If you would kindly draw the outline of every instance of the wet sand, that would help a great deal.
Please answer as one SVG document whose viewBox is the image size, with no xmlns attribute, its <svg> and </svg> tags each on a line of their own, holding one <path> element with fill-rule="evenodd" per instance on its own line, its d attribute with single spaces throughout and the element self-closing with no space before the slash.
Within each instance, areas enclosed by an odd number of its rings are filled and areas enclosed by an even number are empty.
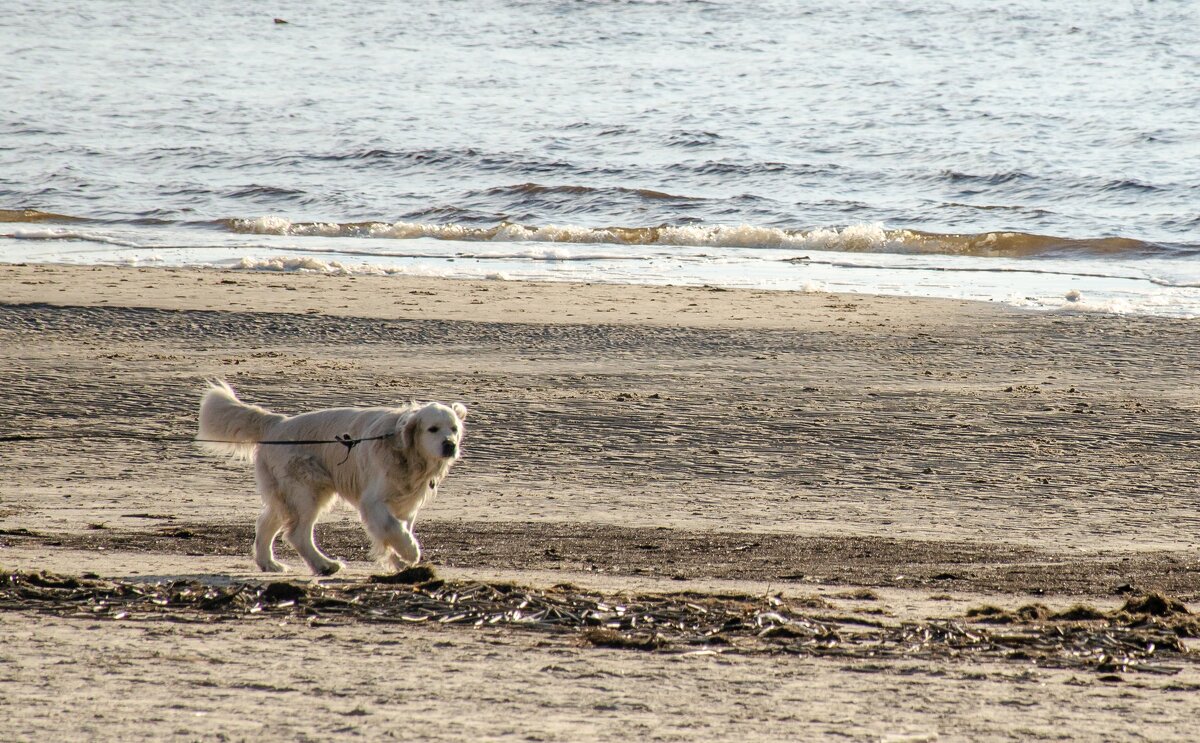
<svg viewBox="0 0 1200 743">
<path fill-rule="evenodd" d="M 427 557 L 445 578 L 645 595 L 685 591 L 827 602 L 823 611 L 882 625 L 967 620 L 967 611 L 984 605 L 1117 608 L 1129 597 L 1156 590 L 1190 603 L 1200 598 L 1200 524 L 1194 462 L 1200 337 L 1187 321 L 1077 314 L 1032 314 L 978 303 L 668 287 L 637 287 L 33 265 L 4 267 L 0 276 L 3 433 L 72 437 L 0 444 L 0 567 L 125 580 L 253 581 L 248 540 L 257 507 L 249 468 L 202 455 L 187 444 L 204 378 L 225 377 L 249 400 L 283 412 L 415 398 L 464 401 L 471 409 L 465 457 L 417 524 Z M 1199 705 L 1200 667 L 1184 652 L 1154 660 L 1166 674 L 1090 661 L 1059 667 L 1025 657 L 832 658 L 790 653 L 644 651 L 592 647 L 573 634 L 345 622 L 333 628 L 247 617 L 192 624 L 156 617 L 79 619 L 31 603 L 0 612 L 10 643 L 0 654 L 0 700 L 11 713 L 0 728 L 21 740 L 61 730 L 97 738 L 328 737 L 339 732 L 453 740 L 465 737 L 726 739 L 735 736 L 962 739 L 1097 738 L 1099 720 L 1118 738 L 1187 739 Z M 363 581 L 376 572 L 352 512 L 338 508 L 318 528 L 318 542 L 350 565 L 338 581 Z"/>
</svg>

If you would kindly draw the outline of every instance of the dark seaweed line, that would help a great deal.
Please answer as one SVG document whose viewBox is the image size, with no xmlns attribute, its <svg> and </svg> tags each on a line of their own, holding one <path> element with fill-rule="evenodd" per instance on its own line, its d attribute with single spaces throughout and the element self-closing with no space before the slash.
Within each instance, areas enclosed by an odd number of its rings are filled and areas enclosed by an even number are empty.
<svg viewBox="0 0 1200 743">
<path fill-rule="evenodd" d="M 583 645 L 680 653 L 697 652 L 773 653 L 848 660 L 891 659 L 923 660 L 983 657 L 1045 667 L 1172 674 L 1182 669 L 1161 661 L 1187 662 L 1187 651 L 1179 637 L 1191 623 L 1176 626 L 1156 616 L 1116 614 L 1091 622 L 1033 623 L 994 630 L 947 620 L 885 626 L 854 618 L 820 618 L 804 615 L 778 597 L 722 597 L 691 594 L 618 598 L 588 594 L 566 585 L 542 591 L 508 584 L 450 583 L 434 579 L 415 585 L 389 585 L 394 579 L 338 586 L 285 583 L 214 585 L 182 580 L 156 584 L 80 579 L 46 573 L 0 573 L 0 611 L 31 611 L 68 618 L 213 622 L 284 616 L 303 620 L 314 626 L 360 622 L 410 624 L 431 623 L 575 633 Z"/>
</svg>

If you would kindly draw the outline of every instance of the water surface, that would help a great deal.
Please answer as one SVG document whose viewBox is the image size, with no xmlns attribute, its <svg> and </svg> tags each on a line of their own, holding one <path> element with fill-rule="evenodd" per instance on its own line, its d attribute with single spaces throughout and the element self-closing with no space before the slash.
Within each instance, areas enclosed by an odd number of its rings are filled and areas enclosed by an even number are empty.
<svg viewBox="0 0 1200 743">
<path fill-rule="evenodd" d="M 1077 306 L 1183 315 L 1200 314 L 1200 84 L 1200 10 L 1190 2 L 915 2 L 886 8 L 874 3 L 576 2 L 283 3 L 266 8 L 255 4 L 27 0 L 0 15 L 0 251 L 3 260 L 123 261 L 619 281 L 659 281 L 974 297 L 1039 307 Z"/>
</svg>

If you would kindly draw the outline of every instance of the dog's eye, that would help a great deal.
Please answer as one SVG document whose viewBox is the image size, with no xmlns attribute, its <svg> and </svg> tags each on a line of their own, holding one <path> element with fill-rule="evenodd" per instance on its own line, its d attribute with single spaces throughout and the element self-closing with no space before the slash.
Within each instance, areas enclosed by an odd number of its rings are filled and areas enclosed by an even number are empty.
<svg viewBox="0 0 1200 743">
<path fill-rule="evenodd" d="M 458 427 L 456 426 L 451 426 L 450 431 L 453 435 L 458 433 Z"/>
<path fill-rule="evenodd" d="M 436 433 L 440 430 L 438 426 L 432 426 L 427 430 L 431 433 Z"/>
</svg>

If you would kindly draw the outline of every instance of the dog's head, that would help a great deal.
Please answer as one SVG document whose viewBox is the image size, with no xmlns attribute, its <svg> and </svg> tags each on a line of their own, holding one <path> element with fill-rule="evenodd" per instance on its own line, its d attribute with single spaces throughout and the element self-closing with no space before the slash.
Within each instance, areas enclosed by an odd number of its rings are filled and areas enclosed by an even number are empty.
<svg viewBox="0 0 1200 743">
<path fill-rule="evenodd" d="M 428 403 L 412 410 L 404 421 L 400 433 L 400 446 L 406 450 L 419 453 L 422 458 L 434 461 L 446 461 L 451 462 L 459 457 L 464 433 L 463 423 L 468 413 L 466 407 L 459 403 L 448 406 L 438 403 Z"/>
</svg>

